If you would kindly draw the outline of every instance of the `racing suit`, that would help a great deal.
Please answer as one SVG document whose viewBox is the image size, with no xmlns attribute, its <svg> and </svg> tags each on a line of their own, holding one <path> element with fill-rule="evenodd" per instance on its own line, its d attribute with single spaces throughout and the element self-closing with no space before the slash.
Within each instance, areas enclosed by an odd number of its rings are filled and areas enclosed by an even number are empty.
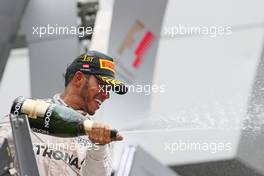
<svg viewBox="0 0 264 176">
<path fill-rule="evenodd" d="M 70 176 L 74 175 L 95 176 L 110 176 L 112 169 L 111 148 L 110 144 L 104 145 L 96 145 L 91 142 L 87 136 L 80 136 L 72 138 L 66 138 L 56 137 L 38 133 L 36 133 L 31 130 L 31 138 L 36 159 L 40 175 L 43 176 Z M 7 138 L 11 149 L 11 152 L 14 156 L 14 144 L 12 138 L 12 132 L 10 124 L 9 116 L 0 119 L 0 139 Z M 65 102 L 60 98 L 59 94 L 56 94 L 53 98 L 45 100 L 46 101 L 52 103 L 60 104 L 66 106 Z M 78 111 L 91 120 L 93 120 L 87 113 L 82 111 Z"/>
</svg>

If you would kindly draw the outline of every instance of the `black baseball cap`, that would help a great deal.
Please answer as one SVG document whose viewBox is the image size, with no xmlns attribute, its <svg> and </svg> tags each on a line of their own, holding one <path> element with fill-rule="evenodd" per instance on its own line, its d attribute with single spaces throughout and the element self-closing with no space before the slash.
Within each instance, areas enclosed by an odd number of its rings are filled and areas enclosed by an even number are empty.
<svg viewBox="0 0 264 176">
<path fill-rule="evenodd" d="M 90 75 L 91 74 L 95 76 L 98 79 L 111 86 L 113 91 L 118 94 L 123 94 L 127 93 L 128 89 L 124 83 L 120 81 L 115 79 L 115 68 L 114 59 L 111 57 L 107 55 L 97 51 L 88 51 L 84 54 L 83 54 L 78 57 L 67 67 L 65 77 L 67 77 L 71 74 L 75 74 L 77 71 L 81 71 L 82 73 Z"/>
</svg>

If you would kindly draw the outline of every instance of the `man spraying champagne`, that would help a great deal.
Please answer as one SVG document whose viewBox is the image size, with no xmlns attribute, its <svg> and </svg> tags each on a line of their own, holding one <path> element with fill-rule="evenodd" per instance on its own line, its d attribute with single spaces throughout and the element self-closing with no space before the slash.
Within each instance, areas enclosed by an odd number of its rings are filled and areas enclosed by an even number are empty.
<svg viewBox="0 0 264 176">
<path fill-rule="evenodd" d="M 67 67 L 65 75 L 65 88 L 63 92 L 49 99 L 39 101 L 30 99 L 16 99 L 11 110 L 12 114 L 17 115 L 20 113 L 24 113 L 28 115 L 30 124 L 32 129 L 31 137 L 34 151 L 39 171 L 41 176 L 57 176 L 61 175 L 66 176 L 78 175 L 93 176 L 110 176 L 112 170 L 111 147 L 110 143 L 114 141 L 120 141 L 124 138 L 119 134 L 115 132 L 113 137 L 113 131 L 108 125 L 94 121 L 92 117 L 95 113 L 102 105 L 105 100 L 109 99 L 109 91 L 111 90 L 118 94 L 125 94 L 128 90 L 126 86 L 121 82 L 115 79 L 115 66 L 112 58 L 102 53 L 95 51 L 90 51 L 78 57 Z M 0 138 L 11 137 L 10 123 L 1 123 L 1 120 L 5 122 L 7 118 L 1 118 L 0 121 Z M 57 144 L 62 144 L 59 148 Z M 12 143 L 11 138 L 9 143 Z"/>
</svg>

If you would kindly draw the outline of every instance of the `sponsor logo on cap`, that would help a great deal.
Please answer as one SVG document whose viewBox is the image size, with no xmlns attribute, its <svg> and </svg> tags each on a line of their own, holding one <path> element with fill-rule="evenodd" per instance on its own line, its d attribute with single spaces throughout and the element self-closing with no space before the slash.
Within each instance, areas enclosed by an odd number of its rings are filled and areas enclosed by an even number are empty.
<svg viewBox="0 0 264 176">
<path fill-rule="evenodd" d="M 88 64 L 83 64 L 82 67 L 85 68 L 89 68 L 91 66 Z"/>
<path fill-rule="evenodd" d="M 93 61 L 93 57 L 86 55 L 84 55 L 82 61 L 85 62 L 92 62 Z"/>
<path fill-rule="evenodd" d="M 115 72 L 115 66 L 113 62 L 109 60 L 101 59 L 99 59 L 100 63 L 100 67 L 101 69 L 105 69 L 109 70 L 113 72 Z"/>
</svg>

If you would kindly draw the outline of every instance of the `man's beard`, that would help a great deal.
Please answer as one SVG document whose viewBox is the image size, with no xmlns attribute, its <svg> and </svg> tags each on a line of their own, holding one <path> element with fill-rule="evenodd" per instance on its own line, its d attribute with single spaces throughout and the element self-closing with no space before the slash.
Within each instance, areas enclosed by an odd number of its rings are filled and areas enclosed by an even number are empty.
<svg viewBox="0 0 264 176">
<path fill-rule="evenodd" d="M 89 84 L 87 78 L 84 86 L 83 86 L 81 91 L 81 95 L 80 95 L 83 101 L 83 105 L 82 110 L 86 112 L 90 115 L 94 115 L 95 113 L 96 112 L 92 112 L 91 109 L 90 111 L 88 106 L 87 103 L 91 101 L 91 103 L 93 98 L 89 96 L 89 88 L 88 90 Z"/>
</svg>

